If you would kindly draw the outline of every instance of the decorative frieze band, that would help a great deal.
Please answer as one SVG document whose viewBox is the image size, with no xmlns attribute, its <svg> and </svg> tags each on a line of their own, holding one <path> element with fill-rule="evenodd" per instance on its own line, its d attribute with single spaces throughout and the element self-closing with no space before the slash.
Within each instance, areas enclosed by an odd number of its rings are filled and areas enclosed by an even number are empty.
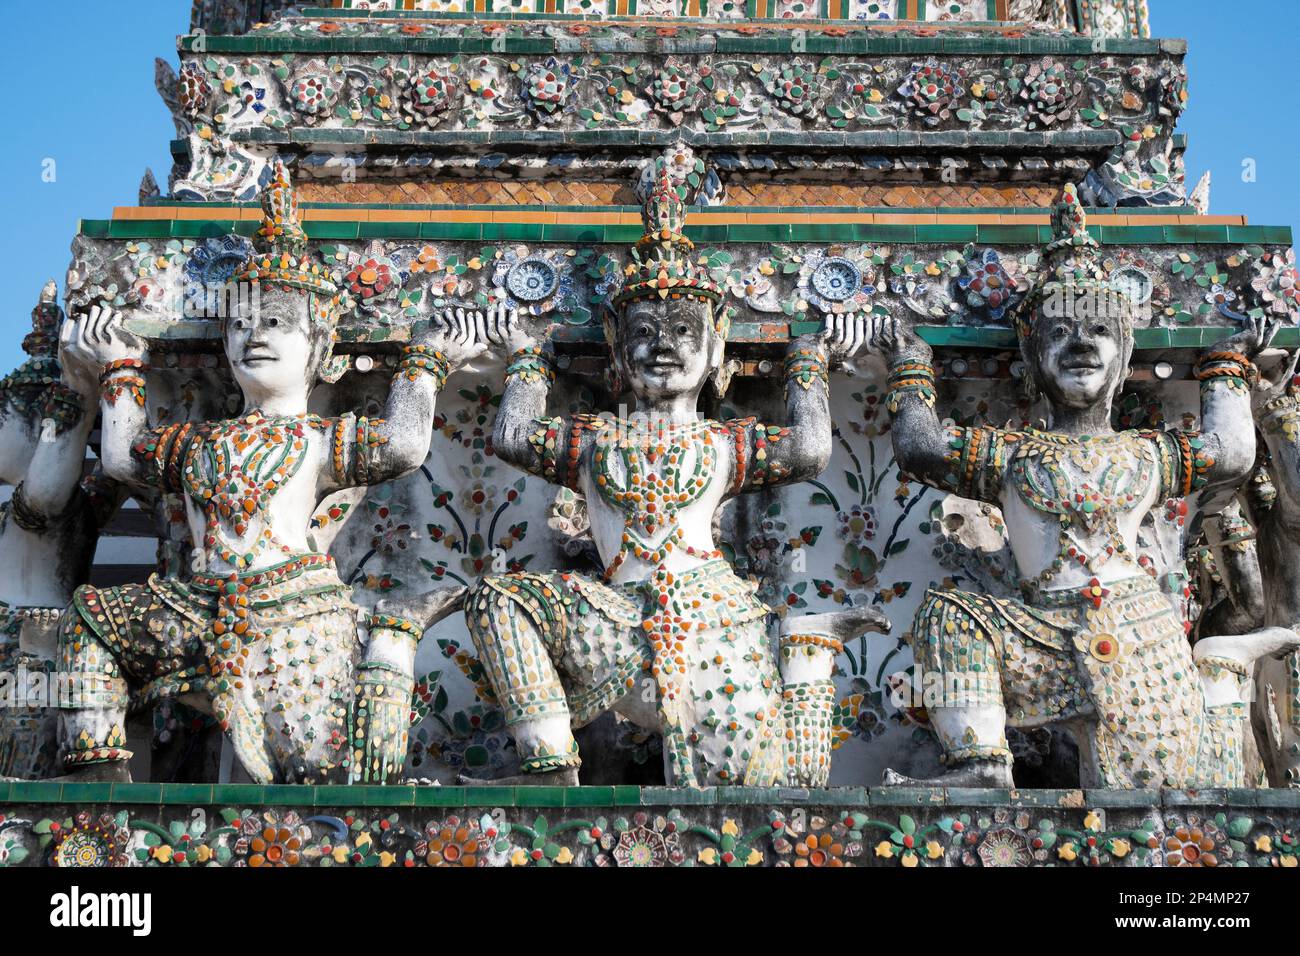
<svg viewBox="0 0 1300 956">
<path fill-rule="evenodd" d="M 778 341 L 831 313 L 872 310 L 910 315 L 921 324 L 959 329 L 969 344 L 1000 344 L 1010 328 L 1009 311 L 1029 284 L 1047 228 L 1028 215 L 1001 222 L 916 222 L 937 218 L 827 210 L 811 216 L 776 211 L 737 213 L 719 207 L 692 215 L 697 257 L 728 295 L 734 341 Z M 370 220 L 309 219 L 305 225 L 319 255 L 342 279 L 356 311 L 339 329 L 343 342 L 403 341 L 411 324 L 453 306 L 481 307 L 502 296 L 522 310 L 558 322 L 562 341 L 601 341 L 600 310 L 620 283 L 627 243 L 639 238 L 640 226 L 620 221 L 632 211 L 372 210 Z M 1106 248 L 1105 266 L 1140 308 L 1136 328 L 1148 347 L 1169 347 L 1188 330 L 1231 326 L 1256 309 L 1294 319 L 1298 293 L 1290 229 L 1204 223 L 1196 217 L 1132 215 L 1123 221 L 1153 224 L 1097 225 L 1094 232 Z M 162 338 L 205 337 L 203 319 L 213 315 L 205 297 L 224 287 L 246 250 L 253 220 L 157 219 L 86 221 L 76 241 L 68 286 L 70 308 L 103 302 L 122 309 Z M 181 206 L 157 210 L 201 215 L 204 210 Z"/>
</svg>

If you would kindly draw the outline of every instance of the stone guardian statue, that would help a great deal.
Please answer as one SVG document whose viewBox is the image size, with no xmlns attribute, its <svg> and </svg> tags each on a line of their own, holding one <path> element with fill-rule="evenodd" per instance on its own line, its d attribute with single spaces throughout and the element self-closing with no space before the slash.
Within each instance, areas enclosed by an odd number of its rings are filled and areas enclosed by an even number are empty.
<svg viewBox="0 0 1300 956">
<path fill-rule="evenodd" d="M 244 400 L 243 414 L 230 420 L 151 427 L 146 416 L 146 349 L 111 310 L 95 307 L 75 325 L 66 352 L 101 378 L 104 469 L 126 484 L 183 495 L 196 551 L 192 573 L 184 579 L 153 576 L 145 584 L 79 589 L 59 628 L 60 671 L 81 690 L 76 701 L 62 711 L 60 734 L 65 769 L 76 779 L 125 779 L 129 755 L 122 730 L 127 709 L 171 696 L 215 715 L 247 773 L 258 783 L 394 782 L 405 763 L 415 647 L 425 627 L 458 605 L 460 594 L 452 590 L 426 595 L 404 614 L 380 611 L 366 622 L 328 555 L 312 551 L 306 539 L 311 517 L 324 498 L 340 489 L 381 483 L 415 470 L 429 453 L 435 399 L 450 371 L 480 351 L 466 322 L 447 316 L 405 346 L 382 419 L 308 414 L 308 397 L 318 379 L 335 380 L 346 366 L 331 356 L 342 305 L 336 278 L 307 251 L 295 194 L 280 163 L 263 194 L 264 222 L 257 236 L 261 247 L 236 272 L 234 281 L 250 284 L 250 305 L 220 319 L 223 349 Z"/>
<path fill-rule="evenodd" d="M 580 757 L 572 731 L 610 708 L 664 737 L 667 779 L 674 786 L 774 785 L 789 782 L 824 783 L 829 772 L 833 661 L 844 639 L 888 624 L 875 609 L 853 609 L 831 620 L 788 621 L 779 667 L 768 637 L 768 609 L 722 557 L 711 524 L 716 511 L 729 497 L 817 476 L 832 453 L 825 338 L 819 334 L 792 340 L 785 359 L 786 425 L 769 425 L 750 419 L 722 422 L 700 418 L 696 405 L 707 380 L 721 375 L 729 321 L 720 289 L 693 260 L 681 196 L 665 169 L 643 207 L 644 230 L 605 325 L 615 377 L 630 390 L 635 405 L 627 413 L 548 417 L 547 398 L 555 373 L 550 342 L 500 307 L 490 310 L 484 333 L 508 357 L 505 392 L 493 437 L 498 458 L 585 496 L 592 534 L 605 569 L 600 579 L 563 571 L 486 576 L 467 600 L 466 614 L 472 637 L 521 756 L 523 783 L 576 783 Z M 841 354 L 850 349 L 849 324 L 840 323 L 829 344 Z"/>
<path fill-rule="evenodd" d="M 1055 237 L 1045 250 L 1042 269 L 1017 314 L 1016 326 L 1029 375 L 1048 405 L 1047 430 L 944 426 L 937 413 L 931 350 L 915 333 L 891 317 L 876 324 L 870 340 L 891 366 L 887 404 L 893 420 L 893 442 L 900 468 L 937 489 L 1000 506 L 1021 578 L 1022 598 L 1008 599 L 957 590 L 930 590 L 916 614 L 911 641 L 930 717 L 950 771 L 932 783 L 948 786 L 1013 786 L 1005 727 L 1066 726 L 1080 745 L 1082 785 L 1114 789 L 1243 786 L 1242 735 L 1248 730 L 1241 691 L 1257 658 L 1300 645 L 1294 631 L 1280 629 L 1200 641 L 1193 654 L 1180 613 L 1137 546 L 1138 528 L 1151 510 L 1215 486 L 1231 491 L 1250 474 L 1256 457 L 1249 391 L 1259 375 L 1251 359 L 1268 344 L 1275 327 L 1261 319 L 1201 355 L 1196 374 L 1201 383 L 1201 431 L 1113 431 L 1111 405 L 1126 378 L 1133 347 L 1133 304 L 1108 282 L 1073 186 L 1067 188 L 1053 215 Z M 891 772 L 886 783 L 916 783 Z"/>
</svg>

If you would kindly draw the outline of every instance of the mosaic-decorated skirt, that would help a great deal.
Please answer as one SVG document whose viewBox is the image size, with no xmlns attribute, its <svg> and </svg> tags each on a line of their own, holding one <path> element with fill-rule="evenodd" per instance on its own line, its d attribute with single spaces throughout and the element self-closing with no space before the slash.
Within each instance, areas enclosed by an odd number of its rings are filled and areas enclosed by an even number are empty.
<svg viewBox="0 0 1300 956">
<path fill-rule="evenodd" d="M 568 714 L 573 726 L 581 726 L 633 693 L 653 700 L 669 757 L 671 783 L 682 786 L 773 785 L 784 781 L 784 730 L 779 680 L 766 626 L 767 607 L 756 597 L 754 585 L 740 580 L 725 561 L 711 561 L 682 574 L 659 569 L 647 580 L 614 588 L 580 575 L 557 572 L 512 574 L 485 578 L 470 599 L 466 613 L 480 657 L 511 724 Z M 530 758 L 540 758 L 537 769 L 556 754 L 520 754 L 526 769 Z"/>
<path fill-rule="evenodd" d="M 1241 722 L 1233 713 L 1206 712 L 1199 677 L 1183 627 L 1171 601 L 1151 579 L 1143 577 L 1108 585 L 1104 594 L 1087 596 L 1075 591 L 1043 593 L 1035 604 L 954 590 L 931 590 L 918 610 L 913 629 L 913 648 L 923 688 L 930 688 L 934 707 L 1002 706 L 1009 725 L 1022 727 L 1077 720 L 1091 726 L 1091 741 L 1081 741 L 1097 786 L 1120 789 L 1161 787 L 1234 786 L 1244 775 L 1240 755 Z M 942 741 L 949 761 L 1000 754 L 1006 745 L 999 741 Z"/>
<path fill-rule="evenodd" d="M 60 630 L 61 666 L 66 672 L 125 682 L 133 708 L 164 698 L 186 697 L 203 702 L 221 698 L 229 736 L 246 770 L 258 782 L 324 783 L 345 781 L 348 752 L 348 718 L 354 694 L 353 677 L 361 655 L 358 609 L 331 564 L 248 590 L 249 624 L 255 637 L 249 641 L 242 681 L 232 682 L 218 671 L 222 657 L 213 625 L 217 615 L 220 586 L 152 576 L 146 584 L 103 589 L 80 588 Z"/>
<path fill-rule="evenodd" d="M 50 704 L 50 695 L 58 691 L 50 680 L 53 670 L 53 662 L 23 651 L 20 641 L 22 629 L 36 627 L 51 629 L 56 626 L 57 614 L 50 609 L 39 609 L 40 617 L 35 619 L 23 610 L 13 608 L 0 602 L 0 739 L 0 778 L 37 779 L 52 775 L 56 769 L 57 745 L 57 709 Z"/>
</svg>

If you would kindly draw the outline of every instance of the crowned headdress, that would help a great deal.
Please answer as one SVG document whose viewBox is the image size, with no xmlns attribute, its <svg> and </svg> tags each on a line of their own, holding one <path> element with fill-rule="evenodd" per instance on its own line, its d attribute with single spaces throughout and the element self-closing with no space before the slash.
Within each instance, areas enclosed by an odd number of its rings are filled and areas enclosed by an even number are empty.
<svg viewBox="0 0 1300 956">
<path fill-rule="evenodd" d="M 31 331 L 23 338 L 22 347 L 29 357 L 16 369 L 0 380 L 0 392 L 7 391 L 17 388 L 45 388 L 60 381 L 61 374 L 57 359 L 59 328 L 64 314 L 57 303 L 57 285 L 52 278 L 43 286 L 38 303 L 33 309 L 31 315 Z"/>
<path fill-rule="evenodd" d="M 58 361 L 59 329 L 64 315 L 57 303 L 57 285 L 52 278 L 43 287 L 38 303 L 31 312 L 32 330 L 23 339 L 22 348 L 29 356 L 19 367 L 0 379 L 0 404 L 14 402 L 25 414 L 55 419 L 59 434 L 82 416 L 80 402 L 71 390 L 62 385 L 60 368 Z"/>
<path fill-rule="evenodd" d="M 54 359 L 58 350 L 59 328 L 64 314 L 57 303 L 57 284 L 50 278 L 42 289 L 38 303 L 33 309 L 31 315 L 31 332 L 24 337 L 21 348 L 35 359 Z"/>
<path fill-rule="evenodd" d="M 332 271 L 317 261 L 307 249 L 307 237 L 298 217 L 298 198 L 282 161 L 277 159 L 273 165 L 271 181 L 262 189 L 263 224 L 254 235 L 254 250 L 235 272 L 234 281 L 253 283 L 262 288 L 287 288 L 307 293 L 311 321 L 317 329 L 330 333 L 317 373 L 322 381 L 336 382 L 348 368 L 348 358 L 332 354 L 341 304 L 339 280 Z"/>
<path fill-rule="evenodd" d="M 722 301 L 722 289 L 694 259 L 694 245 L 684 234 L 686 216 L 685 205 L 666 163 L 660 163 L 654 184 L 641 209 L 645 233 L 632 250 L 632 260 L 624 270 L 623 284 L 613 298 L 613 306 L 617 308 L 632 300 L 644 298 L 696 298 L 716 304 Z M 723 309 L 715 312 L 715 326 L 721 327 Z"/>
<path fill-rule="evenodd" d="M 254 283 L 267 287 L 289 287 L 332 300 L 339 295 L 338 277 L 313 258 L 306 248 L 307 238 L 298 217 L 298 198 L 282 161 L 277 159 L 273 165 L 272 179 L 262 190 L 263 225 L 254 235 L 255 250 L 237 270 L 234 277 L 236 281 Z"/>
<path fill-rule="evenodd" d="M 1073 184 L 1066 184 L 1060 201 L 1053 207 L 1052 220 L 1053 238 L 1044 249 L 1028 295 L 1021 301 L 1015 313 L 1016 330 L 1022 343 L 1030 337 L 1036 313 L 1050 300 L 1065 302 L 1087 295 L 1103 295 L 1124 306 L 1119 311 L 1125 322 L 1131 324 L 1131 301 L 1123 290 L 1110 280 L 1100 261 L 1099 245 L 1087 229 L 1086 215 Z"/>
</svg>

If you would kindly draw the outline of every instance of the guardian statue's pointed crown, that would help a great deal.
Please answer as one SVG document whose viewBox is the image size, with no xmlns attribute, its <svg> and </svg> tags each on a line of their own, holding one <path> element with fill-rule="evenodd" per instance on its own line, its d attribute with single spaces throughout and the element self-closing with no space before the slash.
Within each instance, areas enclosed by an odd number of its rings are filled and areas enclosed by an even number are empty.
<svg viewBox="0 0 1300 956">
<path fill-rule="evenodd" d="M 331 298 L 340 293 L 337 279 L 332 272 L 314 259 L 306 247 L 307 237 L 298 217 L 298 198 L 282 161 L 276 160 L 273 167 L 272 178 L 262 191 L 263 224 L 255 235 L 255 250 L 235 273 L 235 280 L 256 283 L 260 285 L 288 287 Z"/>
<path fill-rule="evenodd" d="M 1100 260 L 1100 246 L 1087 229 L 1087 218 L 1074 184 L 1066 184 L 1060 201 L 1053 207 L 1052 220 L 1053 238 L 1045 247 L 1029 293 L 1020 304 L 1015 315 L 1016 330 L 1022 341 L 1029 337 L 1036 312 L 1047 302 L 1054 299 L 1066 300 L 1099 293 L 1115 297 L 1115 301 L 1131 305 L 1121 288 L 1111 281 Z"/>
<path fill-rule="evenodd" d="M 695 260 L 693 243 L 685 236 L 686 208 L 666 163 L 660 163 L 654 186 L 641 209 L 645 233 L 632 250 L 632 260 L 624 270 L 624 283 L 612 301 L 616 308 L 631 300 L 648 297 L 671 298 L 699 298 L 714 303 L 721 302 L 722 290 Z"/>
<path fill-rule="evenodd" d="M 57 284 L 50 278 L 42 289 L 38 303 L 33 309 L 31 315 L 31 332 L 24 337 L 21 348 L 28 354 L 37 358 L 52 358 L 57 354 L 58 346 L 59 328 L 64 314 L 57 303 Z"/>
</svg>

